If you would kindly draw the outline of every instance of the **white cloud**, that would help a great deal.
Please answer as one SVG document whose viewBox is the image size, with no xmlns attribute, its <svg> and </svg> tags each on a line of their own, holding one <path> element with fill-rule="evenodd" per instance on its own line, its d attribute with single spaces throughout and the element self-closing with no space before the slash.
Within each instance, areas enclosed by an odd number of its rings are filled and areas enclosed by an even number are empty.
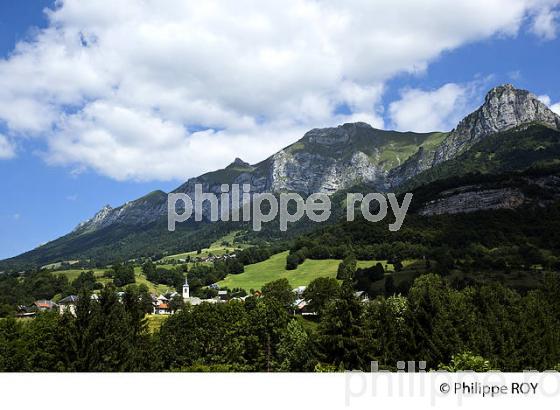
<svg viewBox="0 0 560 410">
<path fill-rule="evenodd" d="M 559 115 L 560 115 L 560 102 L 558 102 L 553 104 L 550 97 L 547 95 L 542 95 L 538 96 L 538 99 L 546 105 L 555 113 Z"/>
<path fill-rule="evenodd" d="M 9 159 L 14 157 L 15 155 L 15 148 L 10 142 L 4 135 L 0 134 L 0 159 Z"/>
<path fill-rule="evenodd" d="M 551 102 L 551 98 L 547 95 L 539 95 L 537 98 L 546 105 L 549 106 L 550 106 Z"/>
<path fill-rule="evenodd" d="M 534 34 L 546 40 L 551 40 L 557 38 L 558 23 L 557 19 L 559 18 L 560 14 L 556 8 L 560 2 L 557 0 L 544 0 L 541 4 L 541 8 L 536 10 L 534 17 L 532 21 L 531 30 Z"/>
<path fill-rule="evenodd" d="M 345 2 L 300 0 L 278 2 L 213 0 L 199 1 L 171 0 L 121 0 L 113 3 L 106 0 L 63 0 L 49 14 L 50 24 L 31 41 L 19 43 L 11 55 L 0 62 L 0 119 L 13 135 L 42 138 L 47 142 L 44 157 L 49 163 L 68 165 L 77 172 L 89 168 L 116 179 L 182 179 L 226 164 L 237 155 L 253 163 L 298 138 L 309 128 L 365 119 L 376 127 L 384 127 L 380 102 L 385 81 L 400 72 L 420 73 L 444 51 L 495 35 L 515 36 L 525 19 L 542 20 L 543 6 L 534 0 L 436 0 L 427 1 L 383 0 L 372 2 L 350 0 Z M 446 85 L 441 94 L 457 105 L 458 90 Z M 445 121 L 433 117 L 422 126 L 447 125 Z M 338 114 L 340 105 L 348 107 L 349 114 Z M 398 117 L 399 124 L 413 124 L 405 117 Z M 548 0 L 545 8 L 552 9 Z"/>
<path fill-rule="evenodd" d="M 447 131 L 454 127 L 461 118 L 471 110 L 473 101 L 472 96 L 476 94 L 476 84 L 461 85 L 453 83 L 449 83 L 437 89 L 428 91 L 417 89 L 402 89 L 400 99 L 390 104 L 389 111 L 393 126 L 398 130 L 407 131 L 427 132 L 436 130 Z"/>
</svg>

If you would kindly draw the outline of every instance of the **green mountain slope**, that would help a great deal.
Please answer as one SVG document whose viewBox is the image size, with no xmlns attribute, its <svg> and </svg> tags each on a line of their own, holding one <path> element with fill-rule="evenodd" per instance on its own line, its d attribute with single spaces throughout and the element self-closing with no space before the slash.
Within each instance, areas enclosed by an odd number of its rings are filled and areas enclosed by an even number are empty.
<svg viewBox="0 0 560 410">
<path fill-rule="evenodd" d="M 471 174 L 498 174 L 516 171 L 522 171 L 531 167 L 535 167 L 560 164 L 560 132 L 539 124 L 531 124 L 526 126 L 489 136 L 456 158 L 439 164 L 423 172 L 409 180 L 400 187 L 398 191 L 405 192 L 434 181 Z"/>
</svg>

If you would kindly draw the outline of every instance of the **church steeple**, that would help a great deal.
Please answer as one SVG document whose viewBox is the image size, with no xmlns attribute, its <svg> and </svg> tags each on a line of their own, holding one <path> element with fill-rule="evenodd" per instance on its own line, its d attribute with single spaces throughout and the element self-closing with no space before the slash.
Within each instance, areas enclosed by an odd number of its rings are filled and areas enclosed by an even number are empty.
<svg viewBox="0 0 560 410">
<path fill-rule="evenodd" d="M 182 294 L 183 298 L 185 301 L 190 298 L 190 290 L 187 278 L 185 278 L 185 282 L 182 289 Z"/>
</svg>

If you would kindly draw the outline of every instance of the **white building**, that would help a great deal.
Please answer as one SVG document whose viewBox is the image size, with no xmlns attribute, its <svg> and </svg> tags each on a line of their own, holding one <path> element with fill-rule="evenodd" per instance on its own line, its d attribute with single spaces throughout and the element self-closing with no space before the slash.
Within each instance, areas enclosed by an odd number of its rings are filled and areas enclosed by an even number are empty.
<svg viewBox="0 0 560 410">
<path fill-rule="evenodd" d="M 76 307 L 78 299 L 79 298 L 75 295 L 71 295 L 65 298 L 64 298 L 58 302 L 59 310 L 60 314 L 62 314 L 68 311 L 69 312 L 73 315 L 76 315 Z"/>
<path fill-rule="evenodd" d="M 187 278 L 185 278 L 185 282 L 182 289 L 182 296 L 184 301 L 187 302 L 190 298 L 190 290 Z"/>
</svg>

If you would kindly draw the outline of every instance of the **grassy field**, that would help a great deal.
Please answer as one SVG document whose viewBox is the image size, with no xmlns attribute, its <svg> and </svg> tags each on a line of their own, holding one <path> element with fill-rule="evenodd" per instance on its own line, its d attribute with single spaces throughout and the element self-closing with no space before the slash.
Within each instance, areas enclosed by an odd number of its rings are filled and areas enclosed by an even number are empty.
<svg viewBox="0 0 560 410">
<path fill-rule="evenodd" d="M 318 277 L 330 277 L 335 278 L 338 267 L 341 261 L 336 259 L 318 260 L 312 260 L 308 259 L 295 270 L 285 270 L 287 251 L 274 255 L 265 261 L 251 265 L 245 266 L 245 272 L 237 275 L 229 275 L 223 280 L 217 283 L 222 287 L 235 288 L 241 288 L 248 291 L 251 289 L 259 289 L 265 284 L 274 280 L 285 278 L 289 281 L 292 287 L 305 286 Z M 372 266 L 379 261 L 359 261 L 357 266 L 361 268 Z M 385 265 L 386 261 L 380 261 Z"/>
<path fill-rule="evenodd" d="M 180 259 L 185 259 L 188 257 L 198 257 L 202 258 L 210 256 L 221 256 L 227 253 L 234 253 L 238 249 L 247 247 L 249 245 L 241 244 L 234 244 L 235 237 L 239 231 L 233 231 L 211 244 L 209 248 L 202 249 L 200 254 L 195 251 L 191 251 L 173 255 L 170 255 L 163 258 L 164 262 L 176 261 Z"/>
<path fill-rule="evenodd" d="M 104 276 L 105 269 L 73 269 L 69 270 L 53 271 L 53 275 L 62 275 L 67 277 L 69 281 L 70 282 L 74 281 L 80 274 L 81 273 L 86 271 L 93 270 L 95 278 L 96 277 L 99 281 L 99 279 L 103 279 L 103 274 Z"/>
<path fill-rule="evenodd" d="M 145 284 L 148 288 L 150 293 L 158 294 L 157 295 L 175 291 L 175 289 L 169 286 L 161 284 L 155 284 L 147 280 L 147 279 L 141 270 L 141 267 L 134 267 L 135 275 L 136 285 Z"/>
<path fill-rule="evenodd" d="M 163 294 L 169 291 L 175 291 L 171 287 L 164 285 L 158 285 L 148 281 L 144 275 L 142 274 L 141 267 L 134 267 L 135 275 L 135 280 L 137 285 L 143 284 L 147 286 L 150 293 L 158 294 Z M 82 272 L 88 271 L 86 268 L 85 270 L 79 269 L 72 270 L 54 271 L 53 274 L 58 275 L 63 275 L 67 277 L 70 282 L 74 281 L 80 274 Z M 97 282 L 101 283 L 105 285 L 113 281 L 112 279 L 104 277 L 105 269 L 94 269 L 94 275 L 96 278 Z"/>
</svg>

